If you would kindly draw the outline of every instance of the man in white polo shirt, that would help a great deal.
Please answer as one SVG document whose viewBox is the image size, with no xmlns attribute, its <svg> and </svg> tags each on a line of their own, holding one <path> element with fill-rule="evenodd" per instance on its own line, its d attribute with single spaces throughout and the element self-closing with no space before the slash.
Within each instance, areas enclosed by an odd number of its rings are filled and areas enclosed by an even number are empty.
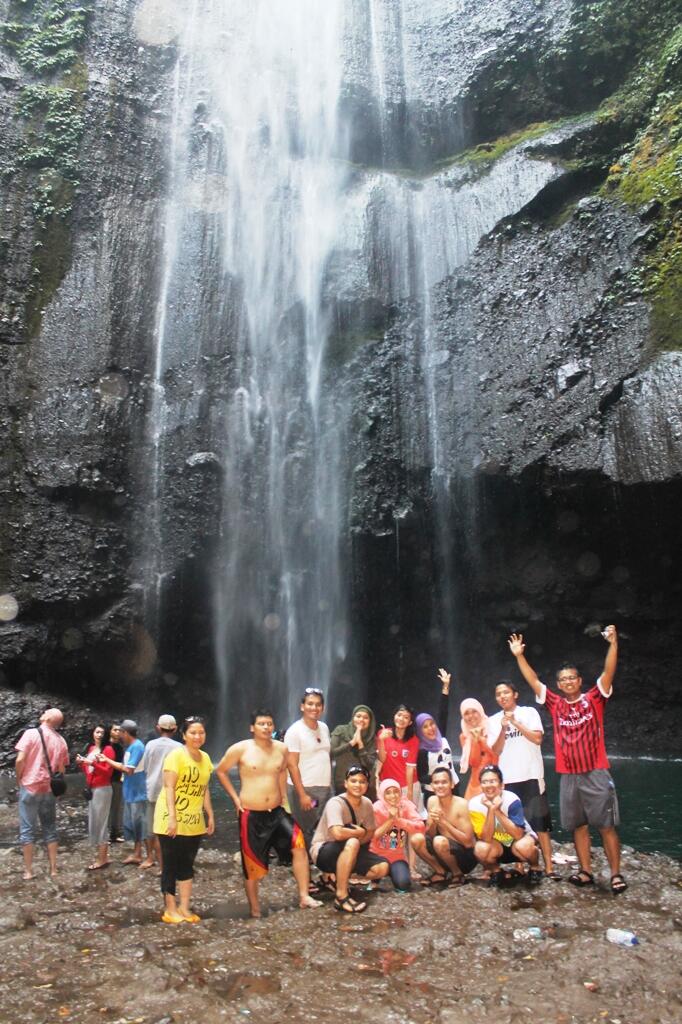
<svg viewBox="0 0 682 1024">
<path fill-rule="evenodd" d="M 289 774 L 288 798 L 292 813 L 304 835 L 308 849 L 314 832 L 325 806 L 331 795 L 331 778 L 330 733 L 326 724 L 320 720 L 324 712 L 324 695 L 320 689 L 309 687 L 304 691 L 300 705 L 302 717 L 285 731 L 284 742 L 288 751 L 287 761 Z"/>
</svg>

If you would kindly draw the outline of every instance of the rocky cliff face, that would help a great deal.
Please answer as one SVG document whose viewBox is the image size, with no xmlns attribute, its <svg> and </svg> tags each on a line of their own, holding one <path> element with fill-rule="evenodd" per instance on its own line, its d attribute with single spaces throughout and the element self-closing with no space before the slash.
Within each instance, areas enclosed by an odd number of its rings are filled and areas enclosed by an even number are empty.
<svg viewBox="0 0 682 1024">
<path fill-rule="evenodd" d="M 675 32 L 675 6 L 529 0 L 376 4 L 355 0 L 346 9 L 341 105 L 352 128 L 347 145 L 353 169 L 345 188 L 355 201 L 325 270 L 324 297 L 334 320 L 325 355 L 324 385 L 346 411 L 341 520 L 352 643 L 334 668 L 334 718 L 360 688 L 382 709 L 400 692 L 424 701 L 423 681 L 446 659 L 468 691 L 482 692 L 508 666 L 503 635 L 512 628 L 528 633 L 532 660 L 546 672 L 564 652 L 583 658 L 588 675 L 603 658 L 597 626 L 614 620 L 623 626 L 623 700 L 615 737 L 624 745 L 673 743 L 668 687 L 662 738 L 658 680 L 675 672 L 675 637 L 681 609 L 679 507 L 682 454 L 680 323 L 680 31 Z M 162 482 L 152 478 L 150 456 L 159 442 L 150 421 L 158 398 L 157 349 L 173 165 L 174 98 L 182 87 L 184 6 L 172 0 L 112 0 L 108 3 L 4 0 L 0 112 L 3 128 L 1 329 L 0 592 L 17 600 L 20 614 L 0 627 L 3 685 L 139 710 L 163 701 L 179 708 L 215 702 L 213 568 L 224 544 L 227 460 L 217 427 L 226 395 L 235 388 L 240 289 L 215 271 L 224 181 L 214 173 L 187 199 L 196 254 L 164 309 L 176 339 L 164 387 Z M 209 122 L 210 96 L 197 105 L 189 152 L 198 167 L 218 147 Z M 150 603 L 150 564 L 162 599 Z"/>
</svg>

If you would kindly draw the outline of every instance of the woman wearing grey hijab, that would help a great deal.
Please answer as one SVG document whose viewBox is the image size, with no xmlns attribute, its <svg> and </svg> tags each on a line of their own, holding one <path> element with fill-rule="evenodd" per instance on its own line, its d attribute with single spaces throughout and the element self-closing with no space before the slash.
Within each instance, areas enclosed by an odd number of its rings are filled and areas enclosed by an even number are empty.
<svg viewBox="0 0 682 1024">
<path fill-rule="evenodd" d="M 336 727 L 331 734 L 331 756 L 335 763 L 333 781 L 334 789 L 337 794 L 345 792 L 344 780 L 347 769 L 353 765 L 357 765 L 368 770 L 370 774 L 370 790 L 374 790 L 377 755 L 375 740 L 376 724 L 374 713 L 367 705 L 360 704 L 353 709 L 351 721 Z"/>
</svg>

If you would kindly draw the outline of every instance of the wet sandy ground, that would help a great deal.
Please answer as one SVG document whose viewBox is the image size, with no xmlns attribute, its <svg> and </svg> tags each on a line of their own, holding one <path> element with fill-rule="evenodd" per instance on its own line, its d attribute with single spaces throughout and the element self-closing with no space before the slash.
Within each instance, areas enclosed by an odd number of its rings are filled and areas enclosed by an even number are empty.
<svg viewBox="0 0 682 1024">
<path fill-rule="evenodd" d="M 603 888 L 578 891 L 566 883 L 545 881 L 538 889 L 489 890 L 475 880 L 463 888 L 404 895 L 377 893 L 365 915 L 350 917 L 334 913 L 329 901 L 319 910 L 299 911 L 290 872 L 278 866 L 261 886 L 267 915 L 258 922 L 247 919 L 240 870 L 231 852 L 207 844 L 198 857 L 194 905 L 204 920 L 198 925 L 162 925 L 157 878 L 121 863 L 128 849 L 118 844 L 113 853 L 115 863 L 105 871 L 86 872 L 92 854 L 86 842 L 70 840 L 60 852 L 58 880 L 50 881 L 42 853 L 36 860 L 36 878 L 23 882 L 18 848 L 0 849 L 0 877 L 6 898 L 0 911 L 0 1018 L 5 1024 L 62 1021 L 114 1024 L 211 1024 L 224 1021 L 313 1022 L 336 1024 L 341 1021 L 459 1024 L 544 1024 L 678 1024 L 682 1016 L 682 868 L 664 856 L 625 854 L 624 867 L 631 889 L 616 900 Z M 641 944 L 633 949 L 614 946 L 604 937 L 607 927 L 630 928 L 638 934 Z M 1 806 L 0 833 L 5 836 L 15 827 L 16 807 Z M 81 831 L 84 810 L 59 808 L 62 819 L 69 814 L 73 832 Z M 533 926 L 553 926 L 551 936 L 540 940 L 518 934 Z"/>
</svg>

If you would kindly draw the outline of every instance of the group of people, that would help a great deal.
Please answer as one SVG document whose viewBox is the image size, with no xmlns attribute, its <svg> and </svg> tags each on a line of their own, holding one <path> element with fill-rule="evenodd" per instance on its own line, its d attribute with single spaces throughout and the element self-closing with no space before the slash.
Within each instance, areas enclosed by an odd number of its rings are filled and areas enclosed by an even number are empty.
<svg viewBox="0 0 682 1024">
<path fill-rule="evenodd" d="M 463 797 L 447 734 L 450 674 L 440 668 L 441 695 L 437 714 L 415 714 L 403 703 L 394 710 L 392 726 L 377 728 L 374 714 L 366 704 L 354 707 L 350 721 L 330 731 L 324 720 L 324 694 L 317 687 L 307 687 L 300 702 L 301 717 L 277 740 L 274 719 L 268 708 L 257 708 L 251 716 L 250 737 L 229 747 L 214 771 L 237 809 L 244 885 L 252 917 L 260 917 L 259 882 L 267 874 L 271 856 L 292 865 L 302 909 L 321 906 L 317 896 L 326 889 L 333 893 L 335 910 L 348 914 L 363 913 L 367 904 L 354 884 L 374 887 L 386 876 L 400 893 L 417 883 L 427 886 L 459 885 L 479 864 L 490 885 L 502 885 L 522 873 L 533 886 L 545 878 L 560 879 L 552 864 L 551 817 L 545 792 L 541 720 L 536 708 L 518 705 L 519 691 L 511 680 L 498 683 L 494 695 L 500 710 L 489 718 L 478 700 L 461 701 L 461 773 L 470 773 Z M 214 816 L 208 784 L 214 765 L 202 749 L 207 735 L 202 718 L 185 718 L 178 743 L 175 718 L 163 714 L 157 722 L 157 736 L 144 746 L 131 719 L 111 729 L 98 724 L 85 751 L 77 757 L 89 788 L 89 836 L 97 854 L 90 870 L 107 867 L 110 840 L 116 828 L 113 777 L 121 775 L 124 837 L 135 845 L 125 862 L 159 870 L 164 901 L 162 920 L 170 925 L 200 920 L 190 905 L 194 862 L 203 835 L 214 832 Z M 595 685 L 584 693 L 578 668 L 566 664 L 557 673 L 558 694 L 547 689 L 525 658 L 523 636 L 512 633 L 508 645 L 522 675 L 553 720 L 562 825 L 573 832 L 579 868 L 567 880 L 578 888 L 592 885 L 590 826 L 600 831 L 611 872 L 610 890 L 616 895 L 628 887 L 620 871 L 618 803 L 607 760 L 604 738 L 604 708 L 611 694 L 617 662 L 617 631 L 609 625 L 602 634 L 609 645 L 603 670 Z M 38 819 L 43 826 L 51 873 L 56 871 L 56 837 L 49 776 L 68 764 L 67 746 L 57 732 L 62 714 L 54 708 L 44 714 L 38 729 L 27 730 L 17 744 L 17 776 L 25 879 L 32 876 L 33 841 Z M 418 858 L 431 869 L 426 877 L 416 870 Z M 230 773 L 238 770 L 239 789 Z"/>
</svg>

